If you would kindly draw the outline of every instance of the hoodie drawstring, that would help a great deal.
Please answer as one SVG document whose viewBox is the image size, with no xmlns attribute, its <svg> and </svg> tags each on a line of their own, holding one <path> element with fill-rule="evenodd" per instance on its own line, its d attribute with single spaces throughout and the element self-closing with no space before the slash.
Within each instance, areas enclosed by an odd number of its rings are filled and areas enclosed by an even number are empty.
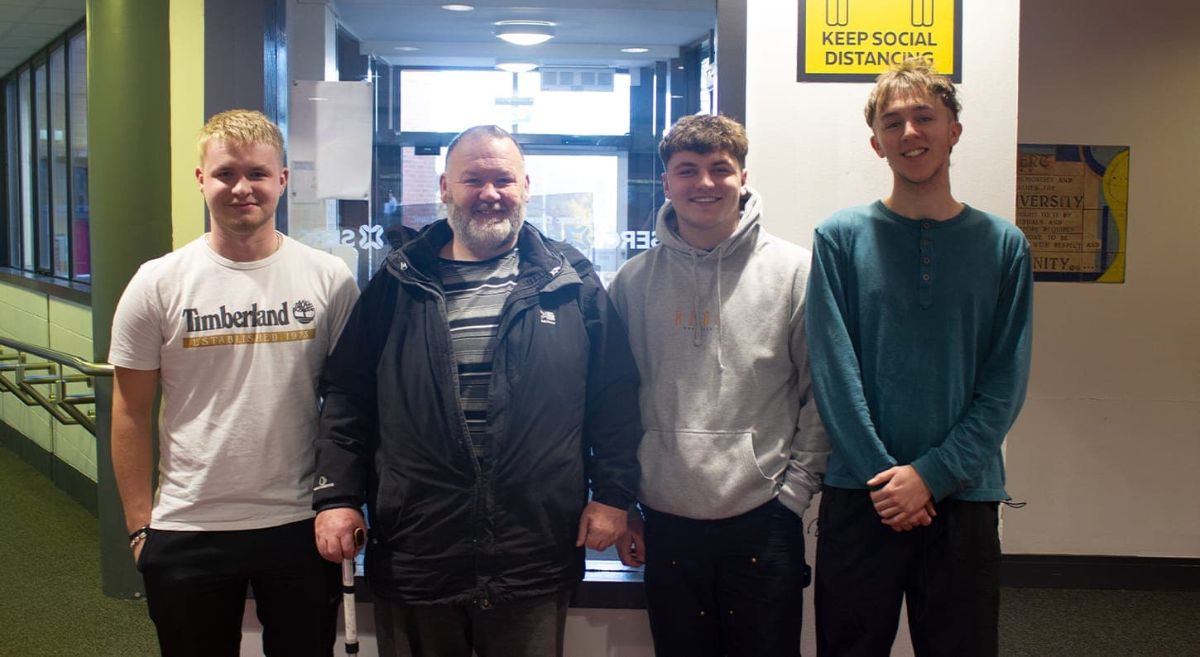
<svg viewBox="0 0 1200 657">
<path fill-rule="evenodd" d="M 693 276 L 693 297 L 692 320 L 694 324 L 693 339 L 693 346 L 697 347 L 701 346 L 701 325 L 702 321 L 699 271 L 696 252 L 693 250 L 690 252 Z"/>
<path fill-rule="evenodd" d="M 690 253 L 693 275 L 693 306 L 692 310 L 694 326 L 693 337 L 693 346 L 700 347 L 702 343 L 703 314 L 701 307 L 700 278 L 697 252 L 693 249 Z M 716 333 L 717 361 L 719 370 L 724 371 L 722 347 L 722 309 L 721 278 L 725 248 L 717 247 L 717 264 L 715 273 L 716 301 Z"/>
<path fill-rule="evenodd" d="M 716 271 L 716 279 L 717 341 L 717 357 L 718 367 L 720 371 L 724 371 L 724 364 L 722 358 L 723 326 L 722 315 L 722 303 L 721 282 L 723 259 L 725 249 L 722 247 L 718 247 L 718 257 Z"/>
</svg>

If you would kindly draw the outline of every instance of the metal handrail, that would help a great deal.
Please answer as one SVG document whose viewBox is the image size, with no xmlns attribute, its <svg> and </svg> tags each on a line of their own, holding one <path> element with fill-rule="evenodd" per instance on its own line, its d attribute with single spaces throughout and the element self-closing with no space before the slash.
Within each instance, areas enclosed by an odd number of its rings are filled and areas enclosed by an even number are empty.
<svg viewBox="0 0 1200 657">
<path fill-rule="evenodd" d="M 0 336 L 0 392 L 10 392 L 28 406 L 41 406 L 58 422 L 65 425 L 78 425 L 95 435 L 96 429 L 94 414 L 78 408 L 95 404 L 95 393 L 67 393 L 67 384 L 84 383 L 94 392 L 94 377 L 112 377 L 113 366 L 106 363 L 91 363 L 71 354 L 30 344 Z M 41 358 L 46 362 L 28 362 L 29 355 Z M 42 371 L 48 374 L 31 376 L 26 373 Z M 39 386 L 51 386 L 49 393 L 44 392 Z M 65 368 L 74 370 L 80 374 L 64 373 Z M 8 372 L 16 373 L 14 380 L 7 377 Z M 5 348 L 16 352 L 8 353 Z"/>
<path fill-rule="evenodd" d="M 112 376 L 114 368 L 110 363 L 93 363 L 68 353 L 45 348 L 0 336 L 0 347 L 6 347 L 14 349 L 20 352 L 26 352 L 66 366 L 91 376 Z"/>
</svg>

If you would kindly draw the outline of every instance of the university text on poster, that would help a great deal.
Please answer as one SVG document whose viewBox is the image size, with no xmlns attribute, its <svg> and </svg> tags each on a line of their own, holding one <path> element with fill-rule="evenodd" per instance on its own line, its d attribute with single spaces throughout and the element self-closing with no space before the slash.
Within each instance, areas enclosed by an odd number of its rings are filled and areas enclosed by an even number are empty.
<svg viewBox="0 0 1200 657">
<path fill-rule="evenodd" d="M 1129 158 L 1129 146 L 1043 145 L 1021 144 L 1018 155 L 1016 221 L 1030 242 L 1035 280 L 1044 281 L 1124 283 L 1126 253 Z"/>
</svg>

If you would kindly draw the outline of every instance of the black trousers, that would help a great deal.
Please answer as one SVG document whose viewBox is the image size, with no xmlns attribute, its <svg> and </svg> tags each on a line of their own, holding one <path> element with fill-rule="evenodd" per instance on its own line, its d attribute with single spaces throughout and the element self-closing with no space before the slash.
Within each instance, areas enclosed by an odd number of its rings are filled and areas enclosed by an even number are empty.
<svg viewBox="0 0 1200 657">
<path fill-rule="evenodd" d="M 164 657 L 238 657 L 240 648 L 242 619 L 248 586 L 253 589 L 258 617 L 263 626 L 263 652 L 269 657 L 331 657 L 336 636 L 337 611 L 340 600 L 340 575 L 338 566 L 321 558 L 315 547 L 312 519 L 271 528 L 239 531 L 180 531 L 150 530 L 137 565 L 143 574 L 149 610 Z"/>
<path fill-rule="evenodd" d="M 800 517 L 775 500 L 738 517 L 716 520 L 695 520 L 645 509 L 645 538 L 646 548 L 645 587 L 650 627 L 657 657 L 798 657 L 802 616 L 803 588 L 808 584 L 810 572 L 804 558 L 803 522 Z"/>
<path fill-rule="evenodd" d="M 936 504 L 937 515 L 930 526 L 899 533 L 882 524 L 866 491 L 824 487 L 820 506 L 815 597 L 818 657 L 888 657 L 895 639 L 902 599 L 906 600 L 910 632 L 916 657 L 997 657 L 998 648 L 999 572 L 998 503 L 947 499 Z"/>
</svg>

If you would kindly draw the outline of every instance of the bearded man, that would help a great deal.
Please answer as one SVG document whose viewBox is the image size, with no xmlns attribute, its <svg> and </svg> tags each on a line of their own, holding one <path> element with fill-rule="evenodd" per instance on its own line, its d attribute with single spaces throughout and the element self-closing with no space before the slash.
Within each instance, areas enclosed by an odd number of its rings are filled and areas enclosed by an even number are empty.
<svg viewBox="0 0 1200 657">
<path fill-rule="evenodd" d="M 365 502 L 371 519 L 365 570 L 373 593 L 381 656 L 562 655 L 566 612 L 571 590 L 583 575 L 583 546 L 602 551 L 625 531 L 626 510 L 634 500 L 639 476 L 636 450 L 642 434 L 637 412 L 637 372 L 624 330 L 590 262 L 570 246 L 549 239 L 523 221 L 530 188 L 521 149 L 510 134 L 495 126 L 478 126 L 462 132 L 449 145 L 440 187 L 449 214 L 391 253 L 362 296 L 325 368 L 314 497 L 318 549 L 333 562 L 355 556 L 354 531 L 365 528 L 360 509 Z"/>
</svg>

